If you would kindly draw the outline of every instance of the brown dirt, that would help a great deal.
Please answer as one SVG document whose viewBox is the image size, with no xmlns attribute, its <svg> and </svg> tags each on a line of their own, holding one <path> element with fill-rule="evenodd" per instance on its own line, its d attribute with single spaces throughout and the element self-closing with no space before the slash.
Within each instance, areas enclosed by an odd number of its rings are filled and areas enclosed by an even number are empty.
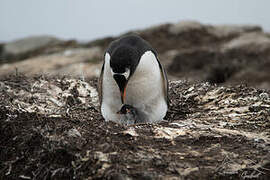
<svg viewBox="0 0 270 180">
<path fill-rule="evenodd" d="M 32 92 L 34 83 L 47 81 L 65 91 L 71 84 L 63 83 L 68 77 L 55 78 L 42 76 L 30 78 L 22 76 L 10 76 L 0 79 L 0 179 L 270 179 L 270 130 L 269 92 L 243 86 L 233 87 L 218 87 L 207 84 L 193 84 L 183 81 L 170 82 L 170 90 L 171 106 L 165 121 L 157 124 L 142 124 L 125 126 L 111 122 L 105 122 L 100 113 L 97 106 L 87 102 L 91 102 L 91 97 L 86 97 L 86 104 L 78 100 L 79 93 L 76 85 L 72 90 L 72 96 L 66 99 L 66 103 L 61 107 L 60 116 L 52 116 L 46 113 L 30 112 L 20 106 L 17 100 L 30 104 L 42 103 L 38 99 L 19 96 L 24 92 Z M 96 88 L 97 79 L 86 81 Z M 44 93 L 45 89 L 40 89 L 34 93 Z"/>
</svg>

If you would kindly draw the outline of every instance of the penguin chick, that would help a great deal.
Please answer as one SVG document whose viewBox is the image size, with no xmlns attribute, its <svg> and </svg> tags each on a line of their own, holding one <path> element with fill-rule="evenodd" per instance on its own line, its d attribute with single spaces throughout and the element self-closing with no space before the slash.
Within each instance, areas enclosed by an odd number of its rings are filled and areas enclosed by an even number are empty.
<svg viewBox="0 0 270 180">
<path fill-rule="evenodd" d="M 137 110 L 133 106 L 126 104 L 124 104 L 121 108 L 121 109 L 116 113 L 121 115 L 121 121 L 125 124 L 134 124 L 140 122 L 139 116 Z"/>
</svg>

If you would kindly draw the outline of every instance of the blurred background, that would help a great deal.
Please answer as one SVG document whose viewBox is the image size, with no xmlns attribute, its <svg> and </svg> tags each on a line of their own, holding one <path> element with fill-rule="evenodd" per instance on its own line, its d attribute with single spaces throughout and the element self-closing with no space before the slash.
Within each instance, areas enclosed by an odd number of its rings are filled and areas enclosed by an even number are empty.
<svg viewBox="0 0 270 180">
<path fill-rule="evenodd" d="M 0 77 L 16 73 L 21 73 L 31 76 L 36 74 L 61 75 L 69 75 L 90 78 L 99 76 L 104 50 L 112 40 L 129 33 L 134 33 L 138 34 L 151 43 L 158 52 L 160 61 L 167 69 L 170 79 L 186 79 L 190 81 L 233 85 L 242 83 L 261 88 L 270 89 L 270 33 L 269 9 L 270 1 L 266 0 L 255 1 L 251 0 L 233 0 L 221 1 L 211 0 L 197 1 L 193 0 L 149 1 L 138 0 L 134 1 L 130 0 L 107 1 L 103 0 L 79 0 L 75 1 L 69 0 L 29 0 L 25 1 L 7 0 L 0 0 Z"/>
</svg>

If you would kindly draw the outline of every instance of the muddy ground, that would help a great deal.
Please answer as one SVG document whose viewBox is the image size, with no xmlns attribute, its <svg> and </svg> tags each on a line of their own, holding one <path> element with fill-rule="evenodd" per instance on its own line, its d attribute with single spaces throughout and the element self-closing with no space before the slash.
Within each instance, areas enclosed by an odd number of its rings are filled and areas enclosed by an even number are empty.
<svg viewBox="0 0 270 180">
<path fill-rule="evenodd" d="M 192 84 L 185 81 L 176 81 L 170 82 L 170 92 L 171 105 L 164 122 L 156 124 L 140 124 L 125 126 L 111 122 L 105 122 L 99 111 L 96 88 L 97 79 L 80 80 L 67 77 L 48 77 L 44 76 L 28 77 L 18 75 L 1 78 L 0 87 L 0 179 L 146 179 L 263 179 L 270 179 L 270 96 L 268 91 L 247 87 L 243 85 L 235 87 L 219 87 L 206 83 Z"/>
</svg>

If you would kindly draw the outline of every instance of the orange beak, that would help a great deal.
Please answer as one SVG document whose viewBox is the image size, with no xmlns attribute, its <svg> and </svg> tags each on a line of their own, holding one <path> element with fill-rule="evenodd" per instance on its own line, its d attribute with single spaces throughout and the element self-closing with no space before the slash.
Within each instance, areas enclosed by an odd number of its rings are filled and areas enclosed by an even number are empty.
<svg viewBox="0 0 270 180">
<path fill-rule="evenodd" d="M 113 77 L 115 80 L 119 88 L 121 97 L 121 102 L 124 104 L 125 99 L 126 95 L 126 89 L 128 80 L 125 78 L 125 76 L 117 74 L 116 73 Z"/>
<path fill-rule="evenodd" d="M 126 85 L 122 91 L 120 91 L 121 95 L 121 101 L 124 105 L 126 94 Z"/>
</svg>

